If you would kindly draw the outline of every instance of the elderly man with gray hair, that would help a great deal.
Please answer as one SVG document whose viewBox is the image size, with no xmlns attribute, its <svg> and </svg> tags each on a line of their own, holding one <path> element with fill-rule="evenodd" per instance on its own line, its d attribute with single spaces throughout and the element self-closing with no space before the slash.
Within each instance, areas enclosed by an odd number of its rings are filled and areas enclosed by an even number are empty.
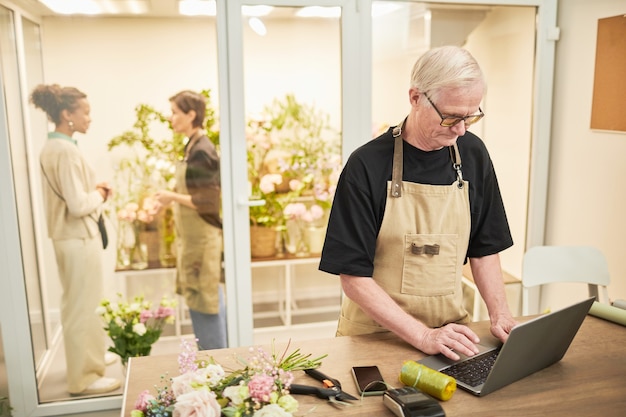
<svg viewBox="0 0 626 417">
<path fill-rule="evenodd" d="M 477 353 L 478 336 L 466 326 L 470 316 L 463 306 L 461 277 L 463 264 L 469 259 L 475 282 L 488 308 L 492 334 L 504 342 L 515 323 L 506 301 L 499 254 L 513 244 L 494 168 L 483 140 L 466 130 L 485 116 L 480 106 L 486 87 L 483 74 L 477 62 L 467 50 L 452 45 L 428 50 L 414 65 L 408 92 L 410 112 L 401 123 L 355 150 L 345 165 L 337 187 L 320 264 L 320 270 L 340 276 L 344 296 L 337 332 L 338 336 L 392 331 L 408 343 L 427 354 L 442 354 L 456 361 L 459 352 L 469 356 Z"/>
</svg>

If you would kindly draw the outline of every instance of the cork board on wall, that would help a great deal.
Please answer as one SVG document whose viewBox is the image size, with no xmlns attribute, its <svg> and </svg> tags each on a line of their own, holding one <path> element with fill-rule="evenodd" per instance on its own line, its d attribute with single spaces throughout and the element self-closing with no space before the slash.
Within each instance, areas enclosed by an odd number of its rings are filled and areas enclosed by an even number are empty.
<svg viewBox="0 0 626 417">
<path fill-rule="evenodd" d="M 598 25 L 593 95 L 591 118 L 591 128 L 594 129 L 626 132 L 626 14 L 613 17 L 598 19 Z"/>
</svg>

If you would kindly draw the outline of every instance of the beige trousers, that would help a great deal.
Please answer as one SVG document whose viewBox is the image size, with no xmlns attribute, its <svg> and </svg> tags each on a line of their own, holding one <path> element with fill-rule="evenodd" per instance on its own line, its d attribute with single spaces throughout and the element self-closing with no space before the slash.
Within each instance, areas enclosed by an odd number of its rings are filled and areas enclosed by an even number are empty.
<svg viewBox="0 0 626 417">
<path fill-rule="evenodd" d="M 61 284 L 63 291 L 61 302 L 61 324 L 62 322 L 67 372 L 68 393 L 79 393 L 83 391 L 93 382 L 104 375 L 105 369 L 104 357 L 105 353 L 105 334 L 100 317 L 95 313 L 103 295 L 102 258 L 102 243 L 99 235 L 93 238 L 60 240 L 53 241 Z"/>
</svg>

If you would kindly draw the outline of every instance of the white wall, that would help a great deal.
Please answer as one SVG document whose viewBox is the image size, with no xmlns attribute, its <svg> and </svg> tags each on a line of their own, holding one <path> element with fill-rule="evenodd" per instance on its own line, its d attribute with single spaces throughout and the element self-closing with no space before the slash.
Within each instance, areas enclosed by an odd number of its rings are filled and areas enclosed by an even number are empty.
<svg viewBox="0 0 626 417">
<path fill-rule="evenodd" d="M 626 299 L 626 264 L 622 264 L 626 250 L 624 235 L 626 231 L 626 217 L 624 213 L 626 198 L 623 182 L 626 177 L 626 165 L 623 160 L 626 150 L 626 133 L 618 133 L 591 131 L 590 124 L 598 19 L 626 14 L 626 3 L 622 0 L 568 0 L 559 2 L 558 22 L 561 32 L 556 51 L 555 85 L 546 236 L 546 243 L 554 245 L 593 245 L 598 247 L 606 254 L 612 279 L 608 297 Z M 577 288 L 566 291 L 551 288 L 543 294 L 547 297 L 546 305 L 553 308 L 560 306 L 571 290 L 584 295 L 586 290 Z"/>
</svg>

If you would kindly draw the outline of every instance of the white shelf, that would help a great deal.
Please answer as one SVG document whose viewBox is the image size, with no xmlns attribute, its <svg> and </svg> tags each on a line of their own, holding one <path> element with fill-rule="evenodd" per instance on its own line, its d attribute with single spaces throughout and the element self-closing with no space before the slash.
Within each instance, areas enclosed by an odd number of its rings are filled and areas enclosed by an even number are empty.
<svg viewBox="0 0 626 417">
<path fill-rule="evenodd" d="M 339 312 L 340 308 L 339 302 L 333 305 L 313 306 L 306 307 L 298 304 L 298 299 L 295 295 L 294 286 L 295 280 L 298 279 L 296 269 L 298 266 L 319 264 L 320 257 L 291 257 L 273 258 L 265 260 L 255 259 L 251 264 L 254 280 L 254 270 L 265 268 L 278 268 L 280 272 L 278 278 L 278 303 L 277 310 L 273 311 L 258 311 L 253 314 L 253 318 L 257 319 L 279 317 L 283 327 L 290 327 L 294 325 L 293 320 L 294 316 L 310 315 Z M 340 290 L 339 283 L 337 283 L 337 299 L 340 300 Z"/>
<path fill-rule="evenodd" d="M 267 268 L 275 268 L 279 271 L 274 281 L 279 290 L 271 294 L 274 299 L 268 303 L 277 307 L 266 311 L 258 311 L 253 313 L 253 319 L 264 319 L 279 318 L 281 324 L 277 326 L 258 328 L 265 330 L 266 328 L 279 327 L 284 330 L 302 325 L 294 323 L 294 316 L 300 316 L 331 313 L 339 313 L 340 307 L 339 303 L 341 290 L 337 280 L 337 303 L 329 303 L 325 305 L 305 306 L 306 302 L 302 300 L 299 301 L 294 292 L 294 285 L 299 279 L 304 280 L 310 278 L 299 276 L 296 270 L 299 266 L 314 265 L 319 263 L 319 257 L 297 257 L 290 256 L 281 258 L 253 259 L 251 265 L 252 279 L 255 280 L 255 272 Z M 115 272 L 116 277 L 120 278 L 118 287 L 123 296 L 127 298 L 130 281 L 155 276 L 161 280 L 161 291 L 166 285 L 167 289 L 162 293 L 174 294 L 176 272 L 176 268 L 151 268 L 142 270 L 119 270 Z M 175 337 L 183 336 L 183 327 L 191 324 L 187 314 L 184 300 L 181 296 L 177 296 L 178 301 L 176 314 Z M 158 291 L 158 288 L 148 288 L 146 283 L 146 290 L 141 293 Z M 156 294 L 156 298 L 160 298 L 161 294 Z"/>
</svg>

